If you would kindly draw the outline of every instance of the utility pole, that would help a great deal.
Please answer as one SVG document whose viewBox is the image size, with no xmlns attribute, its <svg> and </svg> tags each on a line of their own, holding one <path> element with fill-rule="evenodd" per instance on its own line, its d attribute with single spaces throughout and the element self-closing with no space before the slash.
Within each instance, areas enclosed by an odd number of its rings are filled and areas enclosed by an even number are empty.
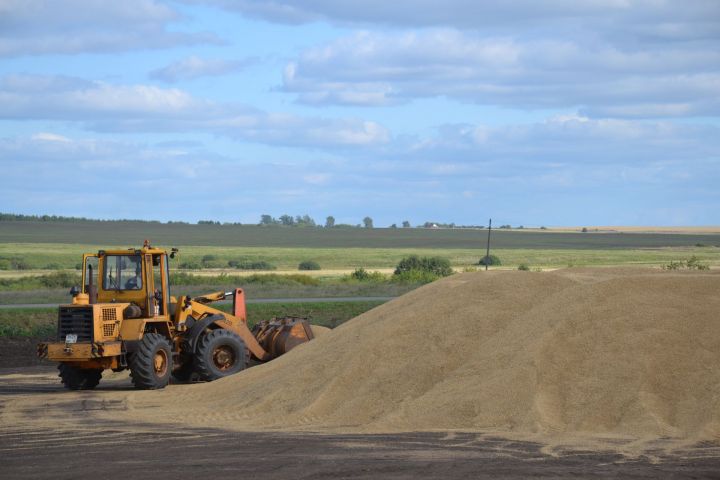
<svg viewBox="0 0 720 480">
<path fill-rule="evenodd" d="M 487 272 L 490 259 L 489 255 L 490 249 L 490 239 L 492 224 L 492 220 L 490 217 L 489 222 L 488 228 L 487 247 L 485 261 L 485 269 Z"/>
</svg>

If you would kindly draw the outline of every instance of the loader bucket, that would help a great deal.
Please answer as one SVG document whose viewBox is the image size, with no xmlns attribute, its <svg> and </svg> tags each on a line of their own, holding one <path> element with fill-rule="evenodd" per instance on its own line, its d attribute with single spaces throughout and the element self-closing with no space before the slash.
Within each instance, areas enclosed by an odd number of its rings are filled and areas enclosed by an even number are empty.
<svg viewBox="0 0 720 480">
<path fill-rule="evenodd" d="M 263 349 L 267 351 L 271 360 L 286 353 L 299 344 L 305 343 L 313 339 L 314 335 L 307 319 L 298 317 L 275 318 L 271 320 L 262 321 L 253 328 L 252 333 Z"/>
</svg>

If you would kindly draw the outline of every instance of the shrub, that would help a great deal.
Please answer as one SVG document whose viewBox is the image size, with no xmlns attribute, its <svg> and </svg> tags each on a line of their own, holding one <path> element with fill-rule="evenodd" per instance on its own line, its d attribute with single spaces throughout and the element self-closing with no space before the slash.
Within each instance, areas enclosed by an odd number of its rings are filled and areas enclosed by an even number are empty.
<svg viewBox="0 0 720 480">
<path fill-rule="evenodd" d="M 228 260 L 228 266 L 234 268 L 242 270 L 275 270 L 277 267 L 265 261 L 236 260 Z"/>
<path fill-rule="evenodd" d="M 321 268 L 319 264 L 315 261 L 309 260 L 301 262 L 298 266 L 298 270 L 303 270 L 307 271 L 312 270 L 321 270 Z"/>
<path fill-rule="evenodd" d="M 47 288 L 69 288 L 76 285 L 80 286 L 81 280 L 81 276 L 75 273 L 61 272 L 56 272 L 46 275 L 4 279 L 0 279 L 0 287 L 9 290 L 23 290 Z"/>
<path fill-rule="evenodd" d="M 700 259 L 693 255 L 692 257 L 685 261 L 672 261 L 660 267 L 664 270 L 678 270 L 682 269 L 695 270 L 701 270 L 701 271 L 710 269 L 709 265 L 700 263 Z"/>
<path fill-rule="evenodd" d="M 357 268 L 355 271 L 350 274 L 351 278 L 359 281 L 363 281 L 368 279 L 370 275 L 364 268 Z"/>
<path fill-rule="evenodd" d="M 433 272 L 414 269 L 395 273 L 392 277 L 392 281 L 397 283 L 410 284 L 423 284 L 432 282 L 441 277 Z"/>
<path fill-rule="evenodd" d="M 376 283 L 384 282 L 386 279 L 385 275 L 380 272 L 375 271 L 370 273 L 363 268 L 358 268 L 353 272 L 349 275 L 349 279 L 364 282 L 378 282 Z"/>
<path fill-rule="evenodd" d="M 501 260 L 495 255 L 491 254 L 488 256 L 484 256 L 478 263 L 478 265 L 486 266 L 497 266 L 501 265 Z"/>
<path fill-rule="evenodd" d="M 526 264 L 523 263 L 518 266 L 518 270 L 523 271 L 530 271 L 530 267 Z"/>
<path fill-rule="evenodd" d="M 201 264 L 202 268 L 218 268 L 222 267 L 222 265 L 218 260 L 217 256 L 213 255 L 204 255 L 201 260 Z"/>
<path fill-rule="evenodd" d="M 39 280 L 44 287 L 49 288 L 69 288 L 73 286 L 80 286 L 82 279 L 81 275 L 65 272 L 54 272 L 54 273 L 38 277 Z"/>
<path fill-rule="evenodd" d="M 399 262 L 394 272 L 394 275 L 399 275 L 405 272 L 416 271 L 431 273 L 437 277 L 441 277 L 451 275 L 453 272 L 449 260 L 441 257 L 419 257 L 416 255 L 410 255 L 412 256 L 405 257 Z"/>
<path fill-rule="evenodd" d="M 200 264 L 196 262 L 183 262 L 178 265 L 179 268 L 184 269 L 188 269 L 197 270 L 201 268 Z"/>
<path fill-rule="evenodd" d="M 17 270 L 26 270 L 31 269 L 30 265 L 27 261 L 22 258 L 14 258 L 10 260 L 11 266 L 12 269 Z"/>
<path fill-rule="evenodd" d="M 281 275 L 277 274 L 255 274 L 247 276 L 230 275 L 222 274 L 215 276 L 203 276 L 186 273 L 171 273 L 170 278 L 171 285 L 178 286 L 217 285 L 244 285 L 251 284 L 274 285 L 304 285 L 315 286 L 320 285 L 320 280 L 316 278 L 300 274 Z"/>
</svg>

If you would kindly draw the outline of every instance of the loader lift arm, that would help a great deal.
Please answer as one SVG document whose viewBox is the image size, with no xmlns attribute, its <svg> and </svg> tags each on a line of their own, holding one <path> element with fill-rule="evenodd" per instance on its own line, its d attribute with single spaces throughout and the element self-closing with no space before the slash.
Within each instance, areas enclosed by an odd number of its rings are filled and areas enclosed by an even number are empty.
<svg viewBox="0 0 720 480">
<path fill-rule="evenodd" d="M 224 292 L 215 292 L 195 297 L 184 296 L 179 299 L 175 314 L 175 325 L 179 332 L 187 331 L 190 337 L 185 339 L 193 345 L 199 334 L 207 328 L 220 328 L 229 330 L 237 334 L 243 341 L 250 352 L 257 360 L 266 361 L 273 358 L 260 344 L 247 326 L 247 320 L 243 290 L 237 287 L 234 291 Z M 227 299 L 229 297 L 233 298 L 233 315 L 207 305 L 211 303 Z M 196 323 L 204 324 L 203 328 L 189 328 Z"/>
</svg>

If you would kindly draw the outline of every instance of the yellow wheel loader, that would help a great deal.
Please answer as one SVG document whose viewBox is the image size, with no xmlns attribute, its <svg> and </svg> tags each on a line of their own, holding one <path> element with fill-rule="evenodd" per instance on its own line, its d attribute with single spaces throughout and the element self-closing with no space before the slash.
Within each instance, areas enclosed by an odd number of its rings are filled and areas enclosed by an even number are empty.
<svg viewBox="0 0 720 480">
<path fill-rule="evenodd" d="M 251 360 L 266 362 L 315 337 L 307 319 L 292 317 L 262 321 L 252 329 L 248 329 L 244 295 L 240 287 L 228 292 L 217 292 L 192 298 L 188 296 L 171 297 L 169 286 L 169 260 L 178 250 L 172 249 L 169 256 L 166 250 L 152 247 L 147 240 L 141 249 L 101 250 L 95 254 L 83 254 L 82 287 L 72 289 L 72 304 L 59 306 L 56 342 L 38 344 L 38 356 L 59 362 L 59 376 L 66 388 L 74 390 L 91 389 L 98 385 L 104 370 L 122 371 L 129 368 L 134 387 L 141 389 L 163 389 L 172 377 L 181 382 L 192 380 L 211 381 L 240 371 L 248 367 Z M 210 307 L 210 302 L 232 299 L 232 314 Z"/>
</svg>

